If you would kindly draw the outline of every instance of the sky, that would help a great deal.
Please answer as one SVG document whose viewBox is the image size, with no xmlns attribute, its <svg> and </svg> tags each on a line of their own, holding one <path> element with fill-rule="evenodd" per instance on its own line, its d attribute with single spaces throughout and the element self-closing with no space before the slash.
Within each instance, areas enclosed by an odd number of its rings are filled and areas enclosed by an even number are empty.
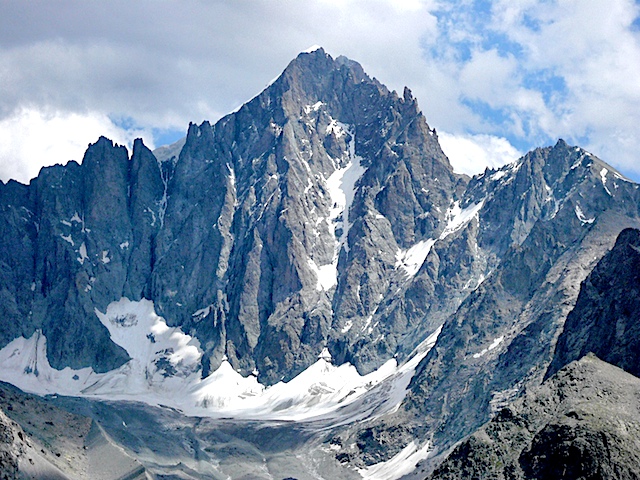
<svg viewBox="0 0 640 480">
<path fill-rule="evenodd" d="M 42 166 L 82 159 L 86 147 L 103 135 L 129 147 L 138 136 L 152 149 L 185 136 L 189 122 L 216 121 L 263 90 L 299 52 L 318 44 L 333 56 L 344 55 L 362 64 L 366 72 L 399 93 L 406 85 L 412 90 L 430 126 L 436 128 L 443 148 L 457 171 L 472 174 L 506 164 L 535 147 L 553 145 L 560 137 L 591 152 L 636 181 L 640 179 L 640 2 L 629 0 L 237 0 L 41 1 L 0 0 L 0 180 L 30 182 Z"/>
</svg>

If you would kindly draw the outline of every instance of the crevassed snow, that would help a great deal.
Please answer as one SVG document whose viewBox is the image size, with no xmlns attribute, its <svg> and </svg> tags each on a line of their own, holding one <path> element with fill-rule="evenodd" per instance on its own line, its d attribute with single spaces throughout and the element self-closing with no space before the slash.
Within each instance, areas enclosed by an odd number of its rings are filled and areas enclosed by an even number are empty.
<svg viewBox="0 0 640 480">
<path fill-rule="evenodd" d="M 57 370 L 51 367 L 48 361 L 46 353 L 46 339 L 39 329 L 29 338 L 20 337 L 13 340 L 0 351 L 0 380 L 11 383 L 26 391 L 42 394 L 49 394 L 56 393 L 68 395 L 75 395 L 87 384 L 87 380 L 93 375 L 93 370 L 89 368 L 74 370 L 68 367 L 62 370 Z"/>
<path fill-rule="evenodd" d="M 477 203 L 470 205 L 462 210 L 457 200 L 448 211 L 446 216 L 449 220 L 447 225 L 443 231 L 439 238 L 441 240 L 460 229 L 470 221 L 473 217 L 477 215 L 480 210 L 483 206 L 485 201 L 484 199 Z"/>
<path fill-rule="evenodd" d="M 594 222 L 595 221 L 595 217 L 588 219 L 586 217 L 579 204 L 575 204 L 575 213 L 577 217 L 583 225 L 586 224 L 590 224 Z"/>
<path fill-rule="evenodd" d="M 427 458 L 431 450 L 431 445 L 429 441 L 420 448 L 413 440 L 403 450 L 387 461 L 375 464 L 364 468 L 358 469 L 364 480 L 395 480 L 414 471 L 417 463 Z"/>
<path fill-rule="evenodd" d="M 351 364 L 333 366 L 328 348 L 319 353 L 319 360 L 289 382 L 281 382 L 265 389 L 254 376 L 243 377 L 225 360 L 215 372 L 205 378 L 201 378 L 200 361 L 202 352 L 197 341 L 177 328 L 170 327 L 155 313 L 152 301 L 144 300 L 136 302 L 124 298 L 109 305 L 105 313 L 96 310 L 96 315 L 107 328 L 113 341 L 125 349 L 132 359 L 119 368 L 106 373 L 97 374 L 91 368 L 55 370 L 50 366 L 46 356 L 46 337 L 39 331 L 28 339 L 18 338 L 0 350 L 0 380 L 7 381 L 27 391 L 43 394 L 53 393 L 116 400 L 133 400 L 155 405 L 161 404 L 181 409 L 186 415 L 256 419 L 291 420 L 321 419 L 339 422 L 380 414 L 397 409 L 406 394 L 406 389 L 418 363 L 435 343 L 440 329 L 421 344 L 407 362 L 399 366 L 393 358 L 377 370 L 362 377 Z"/>
<path fill-rule="evenodd" d="M 396 254 L 396 268 L 400 267 L 403 268 L 410 277 L 414 276 L 418 271 L 424 262 L 432 247 L 435 243 L 435 239 L 428 239 L 419 242 L 407 250 L 399 250 Z"/>
</svg>

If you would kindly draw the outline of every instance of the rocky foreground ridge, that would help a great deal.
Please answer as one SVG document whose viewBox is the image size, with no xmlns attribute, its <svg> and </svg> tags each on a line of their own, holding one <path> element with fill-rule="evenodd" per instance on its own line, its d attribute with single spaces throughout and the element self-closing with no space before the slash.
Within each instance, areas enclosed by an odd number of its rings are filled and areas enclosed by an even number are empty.
<svg viewBox="0 0 640 480">
<path fill-rule="evenodd" d="M 326 348 L 335 366 L 351 362 L 361 374 L 372 372 L 394 357 L 401 364 L 426 339 L 440 332 L 433 347 L 418 365 L 405 394 L 384 414 L 322 426 L 314 440 L 325 461 L 352 479 L 411 451 L 417 477 L 429 474 L 457 444 L 513 402 L 539 387 L 553 373 L 600 345 L 599 357 L 613 362 L 622 343 L 631 352 L 635 339 L 633 295 L 622 294 L 636 284 L 634 263 L 623 263 L 610 270 L 605 256 L 625 227 L 640 227 L 639 186 L 590 153 L 560 140 L 553 146 L 533 150 L 514 163 L 470 178 L 454 172 L 408 88 L 399 96 L 368 76 L 356 62 L 318 50 L 300 54 L 265 91 L 215 124 L 190 125 L 185 140 L 152 153 L 139 139 L 131 152 L 103 137 L 89 147 L 82 162 L 45 168 L 28 186 L 12 181 L 0 185 L 0 352 L 8 363 L 14 354 L 5 349 L 19 338 L 47 339 L 21 374 L 37 382 L 37 364 L 45 357 L 52 368 L 109 372 L 131 362 L 131 354 L 113 339 L 101 318 L 122 299 L 151 301 L 155 314 L 197 341 L 198 365 L 186 364 L 169 348 L 157 354 L 148 378 L 206 377 L 228 361 L 229 369 L 268 385 L 289 380 L 312 365 Z M 590 304 L 609 291 L 608 271 L 628 280 L 610 304 Z M 182 453 L 194 461 L 192 470 L 217 457 L 191 446 Z M 120 325 L 134 324 L 131 316 L 113 318 Z M 603 258 L 579 296 L 580 284 Z M 627 262 L 634 262 L 632 245 L 627 247 Z M 610 332 L 607 342 L 599 342 L 602 331 Z M 160 339 L 149 332 L 149 346 Z M 620 239 L 634 237 L 626 230 Z"/>
<path fill-rule="evenodd" d="M 476 478 L 509 479 L 637 479 L 640 474 L 640 404 L 640 379 L 589 354 L 564 368 L 542 385 L 529 392 L 526 396 L 500 411 L 490 422 L 477 431 L 455 449 L 428 479 L 433 480 Z"/>
</svg>

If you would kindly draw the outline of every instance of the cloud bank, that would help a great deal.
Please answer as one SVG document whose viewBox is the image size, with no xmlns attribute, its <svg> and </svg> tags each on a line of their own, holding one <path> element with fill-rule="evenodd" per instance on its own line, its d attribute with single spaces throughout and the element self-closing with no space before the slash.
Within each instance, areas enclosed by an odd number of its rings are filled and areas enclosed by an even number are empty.
<svg viewBox="0 0 640 480">
<path fill-rule="evenodd" d="M 437 128 L 446 151 L 460 172 L 479 173 L 487 166 L 494 167 L 534 147 L 552 144 L 560 137 L 588 149 L 633 178 L 640 179 L 640 136 L 637 131 L 640 119 L 640 28 L 638 4 L 631 0 L 612 0 L 605 4 L 596 0 L 495 0 L 404 0 L 312 0 L 308 2 L 257 0 L 245 2 L 161 1 L 50 2 L 39 0 L 25 3 L 11 0 L 0 4 L 0 180 L 15 178 L 25 182 L 37 174 L 40 166 L 81 159 L 87 144 L 104 135 L 123 145 L 140 135 L 150 147 L 164 144 L 183 136 L 189 121 L 216 120 L 260 92 L 299 52 L 316 43 L 333 55 L 345 55 L 360 62 L 368 73 L 398 92 L 407 84 L 417 98 L 430 125 Z"/>
</svg>

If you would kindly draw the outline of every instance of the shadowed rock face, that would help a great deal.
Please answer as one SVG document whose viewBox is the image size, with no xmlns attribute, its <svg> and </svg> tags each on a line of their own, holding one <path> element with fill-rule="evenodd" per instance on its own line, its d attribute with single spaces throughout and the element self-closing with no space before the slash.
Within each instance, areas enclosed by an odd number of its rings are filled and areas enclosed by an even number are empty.
<svg viewBox="0 0 640 480">
<path fill-rule="evenodd" d="M 551 376 L 566 364 L 581 357 L 590 352 L 595 353 L 598 357 L 627 371 L 636 376 L 640 376 L 640 231 L 633 229 L 627 229 L 620 234 L 613 249 L 599 262 L 583 283 L 574 309 L 568 317 L 557 345 L 554 358 L 546 376 Z"/>
<path fill-rule="evenodd" d="M 640 379 L 629 374 L 590 355 L 566 366 L 543 384 L 500 412 L 495 418 L 454 449 L 447 459 L 427 478 L 434 480 L 469 478 L 518 479 L 552 478 L 557 479 L 636 479 L 640 477 L 640 402 Z"/>
<path fill-rule="evenodd" d="M 0 410 L 0 478 L 8 480 L 18 479 L 18 464 L 20 451 L 17 436 L 19 427 L 13 422 Z"/>
</svg>

